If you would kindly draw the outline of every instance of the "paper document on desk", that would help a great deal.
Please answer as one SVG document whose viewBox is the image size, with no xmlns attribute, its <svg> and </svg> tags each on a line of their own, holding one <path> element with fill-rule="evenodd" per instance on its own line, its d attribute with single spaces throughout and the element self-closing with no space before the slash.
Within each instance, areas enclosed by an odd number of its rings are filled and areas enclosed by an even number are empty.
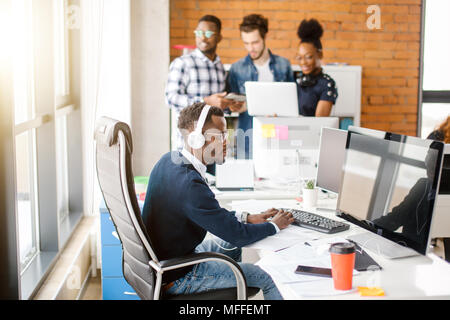
<svg viewBox="0 0 450 320">
<path fill-rule="evenodd" d="M 255 264 L 259 266 L 272 276 L 275 282 L 287 283 L 323 280 L 323 278 L 317 276 L 301 275 L 295 274 L 295 270 L 298 265 L 302 265 L 314 267 L 331 268 L 331 258 L 328 250 L 324 250 L 320 247 L 313 247 L 302 242 L 289 247 L 289 248 L 275 252 L 265 256 Z M 358 274 L 358 273 L 355 269 L 353 275 Z"/>
<path fill-rule="evenodd" d="M 327 239 L 322 239 L 318 240 L 309 240 L 305 243 L 321 244 L 319 245 L 310 245 L 303 243 L 299 243 L 295 245 L 280 251 L 274 253 L 274 259 L 277 260 L 283 260 L 283 261 L 296 263 L 299 265 L 303 265 L 315 267 L 331 268 L 331 257 L 329 251 L 329 245 Z M 354 274 L 358 274 L 358 271 L 354 270 Z M 333 241 L 330 243 L 341 242 L 339 241 Z M 332 239 L 339 239 L 337 238 L 329 238 Z"/>
<path fill-rule="evenodd" d="M 294 239 L 289 239 L 279 238 L 275 235 L 271 236 L 247 246 L 245 247 L 248 248 L 262 250 L 266 250 L 275 251 L 286 248 L 293 245 L 297 243 L 302 240 Z"/>
<path fill-rule="evenodd" d="M 296 274 L 295 271 L 298 265 L 304 265 L 320 267 L 328 267 L 327 264 L 322 257 L 317 257 L 315 252 L 312 247 L 305 246 L 303 242 L 283 250 L 266 255 L 255 264 L 259 266 L 269 274 L 273 279 L 277 284 L 277 282 L 285 284 L 288 283 L 313 281 L 322 280 L 323 278 L 315 276 L 304 275 Z"/>
<path fill-rule="evenodd" d="M 327 251 L 319 250 L 316 248 L 306 245 L 302 242 L 301 242 L 287 248 L 274 253 L 275 254 L 271 255 L 273 261 L 278 264 L 278 262 L 291 263 L 298 265 L 303 265 L 307 266 L 327 268 L 331 268 L 331 260 L 330 255 Z"/>
<path fill-rule="evenodd" d="M 312 237 L 307 233 L 303 234 L 297 230 L 293 230 L 293 228 L 299 228 L 294 226 L 289 226 L 289 227 L 272 236 L 267 237 L 261 240 L 247 246 L 245 247 L 248 248 L 272 251 L 276 251 L 287 248 L 299 243 L 303 243 L 307 241 L 313 241 L 313 237 Z"/>
</svg>

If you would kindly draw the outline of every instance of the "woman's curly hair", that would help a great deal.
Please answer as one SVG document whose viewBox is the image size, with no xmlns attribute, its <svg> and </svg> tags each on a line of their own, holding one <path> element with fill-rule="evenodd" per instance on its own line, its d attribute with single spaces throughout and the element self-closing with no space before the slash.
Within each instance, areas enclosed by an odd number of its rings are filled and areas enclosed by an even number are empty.
<svg viewBox="0 0 450 320">
<path fill-rule="evenodd" d="M 302 43 L 310 43 L 315 46 L 317 50 L 322 51 L 322 44 L 320 39 L 323 35 L 324 30 L 320 23 L 315 19 L 313 18 L 309 20 L 304 19 L 300 24 L 297 31 L 297 34 L 300 39 Z"/>
</svg>

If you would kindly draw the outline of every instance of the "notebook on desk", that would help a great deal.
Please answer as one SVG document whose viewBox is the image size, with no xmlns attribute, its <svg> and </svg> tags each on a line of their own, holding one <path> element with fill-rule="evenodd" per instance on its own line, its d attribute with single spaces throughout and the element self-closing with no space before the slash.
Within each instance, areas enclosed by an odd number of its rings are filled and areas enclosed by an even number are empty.
<svg viewBox="0 0 450 320">
<path fill-rule="evenodd" d="M 355 257 L 355 264 L 354 269 L 358 271 L 377 270 L 381 270 L 382 268 L 374 259 L 357 244 L 356 243 L 349 240 L 350 242 L 354 243 L 356 252 Z"/>
<path fill-rule="evenodd" d="M 340 242 L 350 242 L 354 243 L 355 247 L 355 262 L 354 269 L 357 271 L 380 270 L 383 268 L 366 252 L 359 245 L 352 241 L 341 237 L 334 237 L 332 238 L 324 238 L 305 242 L 305 244 L 317 248 L 323 248 L 319 250 L 328 250 L 329 246 L 333 243 Z"/>
</svg>

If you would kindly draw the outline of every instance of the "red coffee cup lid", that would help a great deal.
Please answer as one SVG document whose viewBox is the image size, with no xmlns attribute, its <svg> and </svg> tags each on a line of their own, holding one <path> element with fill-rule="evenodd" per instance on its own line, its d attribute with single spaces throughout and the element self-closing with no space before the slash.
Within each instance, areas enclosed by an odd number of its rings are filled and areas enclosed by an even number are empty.
<svg viewBox="0 0 450 320">
<path fill-rule="evenodd" d="M 354 253 L 355 251 L 355 247 L 353 243 L 341 242 L 337 243 L 335 243 L 331 245 L 329 251 L 330 253 L 339 254 L 347 254 Z"/>
</svg>

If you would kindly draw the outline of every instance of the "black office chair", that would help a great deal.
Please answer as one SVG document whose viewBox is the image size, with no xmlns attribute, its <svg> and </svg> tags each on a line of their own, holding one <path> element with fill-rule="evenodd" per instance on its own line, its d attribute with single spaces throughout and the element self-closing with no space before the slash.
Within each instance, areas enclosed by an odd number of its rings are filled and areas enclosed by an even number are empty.
<svg viewBox="0 0 450 320">
<path fill-rule="evenodd" d="M 107 117 L 103 117 L 97 122 L 95 131 L 97 175 L 104 199 L 112 220 L 115 226 L 122 245 L 123 256 L 122 265 L 123 273 L 126 280 L 133 288 L 141 299 L 156 300 L 161 299 L 192 300 L 196 299 L 225 300 L 235 299 L 244 300 L 258 293 L 259 288 L 247 288 L 245 278 L 239 265 L 232 259 L 225 255 L 211 252 L 196 253 L 186 256 L 168 260 L 160 261 L 154 251 L 148 234 L 152 230 L 147 230 L 143 222 L 136 196 L 132 171 L 131 155 L 133 151 L 131 130 L 127 124 Z M 220 261 L 227 264 L 232 270 L 236 278 L 237 287 L 224 289 L 212 290 L 207 292 L 188 295 L 175 295 L 171 296 L 163 295 L 161 291 L 163 272 L 213 260 Z"/>
</svg>

